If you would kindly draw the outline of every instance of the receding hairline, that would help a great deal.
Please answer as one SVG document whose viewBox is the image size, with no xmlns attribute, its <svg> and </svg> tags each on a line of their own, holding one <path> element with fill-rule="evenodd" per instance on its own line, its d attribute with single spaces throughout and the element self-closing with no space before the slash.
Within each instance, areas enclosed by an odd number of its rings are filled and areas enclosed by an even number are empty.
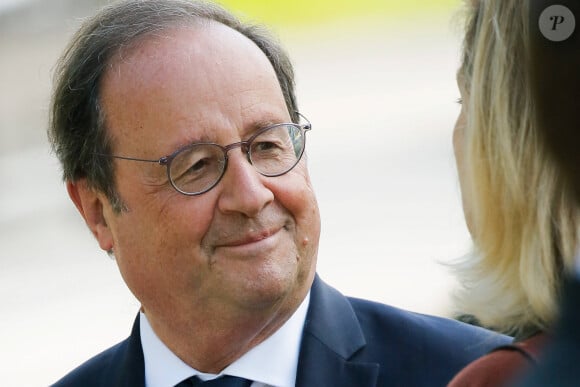
<svg viewBox="0 0 580 387">
<path fill-rule="evenodd" d="M 234 28 L 215 20 L 204 18 L 197 18 L 199 22 L 192 23 L 180 22 L 168 25 L 160 29 L 137 36 L 130 42 L 114 50 L 106 61 L 99 83 L 99 91 L 98 96 L 103 122 L 107 128 L 107 114 L 103 98 L 105 89 L 116 84 L 115 80 L 111 85 L 111 77 L 121 74 L 121 68 L 128 62 L 131 67 L 131 62 L 138 64 L 133 70 L 137 72 L 145 71 L 146 73 L 152 70 L 143 69 L 139 66 L 147 66 L 151 58 L 155 61 L 159 60 L 158 66 L 164 66 L 165 59 L 174 55 L 196 55 L 195 50 L 200 47 L 199 58 L 207 58 L 207 49 L 211 50 L 215 40 L 216 51 L 223 51 L 227 57 L 229 51 L 222 50 L 222 46 L 239 47 L 241 51 L 231 48 L 233 55 L 239 55 L 243 51 L 247 58 L 257 58 L 255 63 L 263 63 L 269 70 L 268 75 L 280 90 L 281 97 L 284 101 L 284 94 L 275 69 L 265 52 L 250 38 Z M 191 52 L 186 41 L 183 51 L 181 47 L 185 34 L 185 39 L 191 38 L 193 48 Z M 162 53 L 161 55 L 154 54 L 155 47 L 159 47 Z M 172 47 L 165 42 L 175 40 L 177 44 Z M 213 52 L 208 54 L 211 61 Z M 144 55 L 138 51 L 143 49 Z M 163 56 L 164 51 L 169 56 Z"/>
<path fill-rule="evenodd" d="M 134 37 L 118 47 L 114 48 L 106 60 L 105 70 L 102 75 L 105 77 L 112 67 L 125 59 L 133 56 L 134 52 L 144 45 L 149 43 L 153 40 L 171 39 L 175 37 L 176 32 L 184 30 L 190 30 L 203 33 L 205 31 L 209 31 L 209 35 L 212 36 L 211 31 L 214 28 L 230 31 L 235 35 L 242 38 L 254 47 L 268 60 L 267 56 L 253 40 L 239 31 L 219 21 L 200 16 L 191 16 L 191 17 L 180 19 L 151 31 L 147 31 Z"/>
</svg>

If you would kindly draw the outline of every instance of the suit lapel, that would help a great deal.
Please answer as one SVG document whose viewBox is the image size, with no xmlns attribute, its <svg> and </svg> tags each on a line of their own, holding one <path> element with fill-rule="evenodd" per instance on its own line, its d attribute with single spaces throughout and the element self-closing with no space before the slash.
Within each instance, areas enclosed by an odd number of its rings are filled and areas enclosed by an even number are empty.
<svg viewBox="0 0 580 387">
<path fill-rule="evenodd" d="M 304 329 L 299 359 L 296 387 L 327 386 L 340 387 L 355 386 L 360 387 L 375 386 L 379 371 L 379 365 L 375 363 L 359 362 L 351 360 L 352 356 L 366 345 L 364 336 L 352 307 L 346 298 L 334 289 L 322 282 L 317 275 L 312 286 L 310 304 Z"/>
<path fill-rule="evenodd" d="M 331 387 L 369 387 L 376 386 L 380 366 L 376 363 L 358 362 L 351 359 L 355 353 L 366 346 L 366 341 L 356 316 L 348 300 L 340 293 L 326 284 L 316 276 L 310 294 L 310 304 L 306 319 L 300 351 L 296 383 L 296 387 Z M 144 376 L 144 361 L 140 337 L 139 316 L 137 316 L 130 336 L 115 352 L 107 385 L 115 387 L 140 387 L 145 385 Z"/>
</svg>

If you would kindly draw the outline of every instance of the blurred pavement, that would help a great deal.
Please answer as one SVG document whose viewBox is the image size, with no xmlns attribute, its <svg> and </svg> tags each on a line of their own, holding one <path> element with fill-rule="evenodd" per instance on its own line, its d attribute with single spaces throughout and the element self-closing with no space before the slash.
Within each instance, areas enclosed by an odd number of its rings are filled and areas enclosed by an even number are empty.
<svg viewBox="0 0 580 387">
<path fill-rule="evenodd" d="M 295 34 L 279 32 L 296 65 L 301 111 L 313 122 L 313 129 L 308 135 L 308 161 L 321 208 L 323 226 L 319 257 L 319 274 L 345 294 L 376 300 L 425 313 L 448 315 L 451 309 L 449 293 L 455 283 L 441 263 L 461 256 L 470 244 L 463 221 L 451 145 L 451 132 L 458 109 L 454 77 L 460 44 L 449 14 L 403 20 L 376 20 L 302 30 Z M 84 360 L 127 336 L 139 305 L 124 285 L 114 262 L 101 252 L 67 196 L 55 158 L 51 155 L 45 137 L 51 68 L 80 16 L 88 14 L 93 4 L 82 0 L 64 16 L 47 18 L 48 11 L 18 12 L 0 18 L 0 247 L 0 379 L 5 386 L 46 386 Z"/>
</svg>

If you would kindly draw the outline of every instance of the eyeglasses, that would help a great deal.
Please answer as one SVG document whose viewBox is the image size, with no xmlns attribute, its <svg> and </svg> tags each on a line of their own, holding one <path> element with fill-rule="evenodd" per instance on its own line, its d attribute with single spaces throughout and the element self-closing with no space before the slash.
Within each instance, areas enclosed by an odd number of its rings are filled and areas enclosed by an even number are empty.
<svg viewBox="0 0 580 387">
<path fill-rule="evenodd" d="M 166 166 L 168 179 L 173 187 L 182 194 L 193 196 L 202 194 L 210 190 L 217 185 L 225 173 L 228 161 L 228 152 L 235 148 L 240 147 L 245 154 L 248 160 L 260 174 L 270 177 L 280 176 L 290 171 L 298 164 L 305 150 L 305 133 L 311 129 L 311 124 L 305 117 L 300 114 L 307 124 L 281 123 L 260 129 L 247 140 L 234 143 L 224 146 L 214 143 L 195 143 L 179 149 L 170 155 L 162 157 L 157 160 L 144 159 L 113 155 L 101 155 L 118 159 L 156 163 Z"/>
</svg>

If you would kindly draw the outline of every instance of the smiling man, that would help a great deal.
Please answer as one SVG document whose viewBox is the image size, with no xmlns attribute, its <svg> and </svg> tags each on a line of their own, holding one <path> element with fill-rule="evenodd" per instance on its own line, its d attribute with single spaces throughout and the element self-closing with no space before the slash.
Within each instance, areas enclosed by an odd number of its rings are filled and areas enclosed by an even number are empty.
<svg viewBox="0 0 580 387">
<path fill-rule="evenodd" d="M 55 385 L 61 386 L 188 386 L 210 379 L 213 386 L 325 386 L 444 385 L 462 366 L 508 338 L 449 320 L 413 314 L 375 303 L 346 298 L 316 277 L 316 262 L 320 230 L 319 212 L 303 155 L 310 124 L 298 111 L 294 93 L 293 69 L 284 51 L 263 30 L 240 23 L 231 14 L 210 3 L 169 0 L 121 1 L 105 9 L 84 24 L 59 62 L 51 115 L 50 138 L 62 164 L 69 195 L 103 250 L 114 256 L 125 282 L 142 306 L 129 338 L 80 366 Z"/>
</svg>

